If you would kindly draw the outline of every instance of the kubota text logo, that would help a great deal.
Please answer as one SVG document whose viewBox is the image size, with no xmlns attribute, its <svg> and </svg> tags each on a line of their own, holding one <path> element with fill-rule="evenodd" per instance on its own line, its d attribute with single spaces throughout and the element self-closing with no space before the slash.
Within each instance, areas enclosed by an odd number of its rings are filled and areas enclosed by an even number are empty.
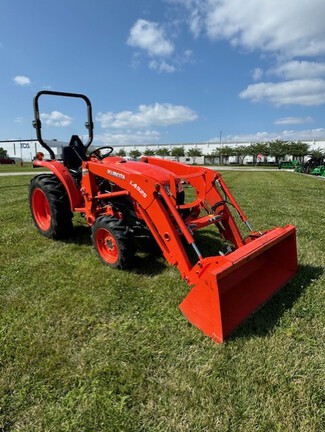
<svg viewBox="0 0 325 432">
<path fill-rule="evenodd" d="M 107 170 L 107 172 L 108 174 L 120 179 L 125 180 L 125 175 L 121 173 L 115 171 L 109 170 Z"/>
<path fill-rule="evenodd" d="M 142 188 L 131 180 L 130 183 L 130 185 L 136 189 L 144 198 L 147 198 L 147 195 Z"/>
</svg>

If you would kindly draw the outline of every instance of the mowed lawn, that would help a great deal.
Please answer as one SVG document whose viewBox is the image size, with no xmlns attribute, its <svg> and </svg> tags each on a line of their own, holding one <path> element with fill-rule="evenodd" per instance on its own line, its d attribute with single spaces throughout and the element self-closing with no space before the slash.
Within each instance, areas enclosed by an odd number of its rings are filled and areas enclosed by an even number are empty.
<svg viewBox="0 0 325 432">
<path fill-rule="evenodd" d="M 89 230 L 81 218 L 76 216 L 74 238 L 68 242 L 51 241 L 39 235 L 31 220 L 27 199 L 28 184 L 31 176 L 0 177 L 0 426 L 0 432 L 63 432 L 67 431 L 84 432 L 153 432 L 256 431 L 307 432 L 324 430 L 325 344 L 324 294 L 325 290 L 325 181 L 293 173 L 281 172 L 232 172 L 224 172 L 223 176 L 256 231 L 293 223 L 297 228 L 298 254 L 300 269 L 295 279 L 246 322 L 223 345 L 218 345 L 186 321 L 177 306 L 190 290 L 175 268 L 170 267 L 162 258 L 153 258 L 143 253 L 136 257 L 134 269 L 128 272 L 113 270 L 101 264 L 91 245 Z"/>
</svg>

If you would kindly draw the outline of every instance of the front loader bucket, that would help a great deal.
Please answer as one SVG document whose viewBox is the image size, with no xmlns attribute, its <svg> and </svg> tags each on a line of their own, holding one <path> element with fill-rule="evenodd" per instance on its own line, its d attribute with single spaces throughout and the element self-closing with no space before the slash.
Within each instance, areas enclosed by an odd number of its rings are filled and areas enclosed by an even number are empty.
<svg viewBox="0 0 325 432">
<path fill-rule="evenodd" d="M 297 261 L 295 227 L 290 226 L 283 228 L 276 228 L 255 239 L 231 253 L 225 256 L 216 257 L 207 267 L 198 282 L 192 289 L 180 305 L 181 310 L 188 320 L 216 342 L 221 343 L 243 321 L 259 308 L 293 277 L 298 268 Z"/>
</svg>

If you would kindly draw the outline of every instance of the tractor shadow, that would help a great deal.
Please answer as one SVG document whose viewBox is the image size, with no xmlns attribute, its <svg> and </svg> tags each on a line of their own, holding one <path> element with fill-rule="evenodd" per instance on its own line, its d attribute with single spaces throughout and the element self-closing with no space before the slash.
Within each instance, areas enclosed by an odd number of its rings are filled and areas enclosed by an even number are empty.
<svg viewBox="0 0 325 432">
<path fill-rule="evenodd" d="M 157 246 L 153 240 L 148 242 L 139 242 L 136 246 L 137 252 L 133 258 L 131 266 L 128 270 L 128 272 L 145 275 L 157 275 L 166 270 L 169 266 L 158 246 Z M 218 255 L 220 251 L 226 251 L 226 243 L 213 232 L 205 230 L 195 232 L 195 239 L 196 243 L 204 257 Z M 71 235 L 65 242 L 78 245 L 86 245 L 92 247 L 91 231 L 88 225 L 78 223 L 74 225 Z M 198 258 L 195 254 L 194 249 L 183 240 L 183 245 L 192 263 L 194 265 Z"/>
<path fill-rule="evenodd" d="M 72 232 L 70 237 L 65 242 L 70 243 L 78 245 L 87 245 L 91 246 L 92 245 L 91 234 L 91 230 L 89 226 L 87 225 L 75 225 L 73 228 L 73 232 Z"/>
<path fill-rule="evenodd" d="M 145 275 L 156 275 L 162 273 L 169 265 L 156 245 L 150 244 L 137 244 L 137 252 L 134 256 L 130 267 L 127 271 L 137 274 Z M 65 240 L 65 243 L 74 244 L 81 246 L 85 245 L 93 249 L 93 245 L 91 237 L 91 229 L 86 225 L 81 225 L 74 225 L 73 230 L 69 238 Z"/>
<path fill-rule="evenodd" d="M 134 258 L 130 271 L 138 274 L 147 275 L 156 275 L 161 273 L 166 270 L 170 266 L 157 245 L 152 242 L 137 245 L 137 253 Z M 225 242 L 217 237 L 211 232 L 202 230 L 195 233 L 195 241 L 201 252 L 204 257 L 218 255 L 221 250 L 225 251 L 226 247 Z M 182 241 L 185 250 L 192 264 L 197 262 L 198 258 L 194 251 L 194 249 L 184 241 Z"/>
<path fill-rule="evenodd" d="M 145 276 L 152 276 L 160 274 L 167 269 L 169 265 L 166 260 L 162 257 L 153 256 L 149 253 L 140 252 L 135 255 L 132 262 L 132 266 L 127 270 L 131 273 L 139 274 Z"/>
<path fill-rule="evenodd" d="M 285 312 L 293 308 L 294 305 L 309 286 L 320 278 L 324 273 L 323 267 L 315 267 L 307 265 L 300 266 L 295 277 L 288 283 L 265 304 L 235 330 L 229 339 L 250 338 L 253 336 L 257 336 L 264 337 L 270 334 L 278 325 Z"/>
</svg>

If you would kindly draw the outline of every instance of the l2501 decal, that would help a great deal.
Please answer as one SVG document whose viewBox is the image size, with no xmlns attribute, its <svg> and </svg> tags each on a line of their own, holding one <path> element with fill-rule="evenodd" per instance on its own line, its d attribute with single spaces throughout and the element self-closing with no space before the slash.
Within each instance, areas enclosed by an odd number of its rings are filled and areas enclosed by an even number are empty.
<svg viewBox="0 0 325 432">
<path fill-rule="evenodd" d="M 145 198 L 147 198 L 147 195 L 143 189 L 136 183 L 134 183 L 131 179 L 130 184 L 135 189 Z"/>
</svg>

